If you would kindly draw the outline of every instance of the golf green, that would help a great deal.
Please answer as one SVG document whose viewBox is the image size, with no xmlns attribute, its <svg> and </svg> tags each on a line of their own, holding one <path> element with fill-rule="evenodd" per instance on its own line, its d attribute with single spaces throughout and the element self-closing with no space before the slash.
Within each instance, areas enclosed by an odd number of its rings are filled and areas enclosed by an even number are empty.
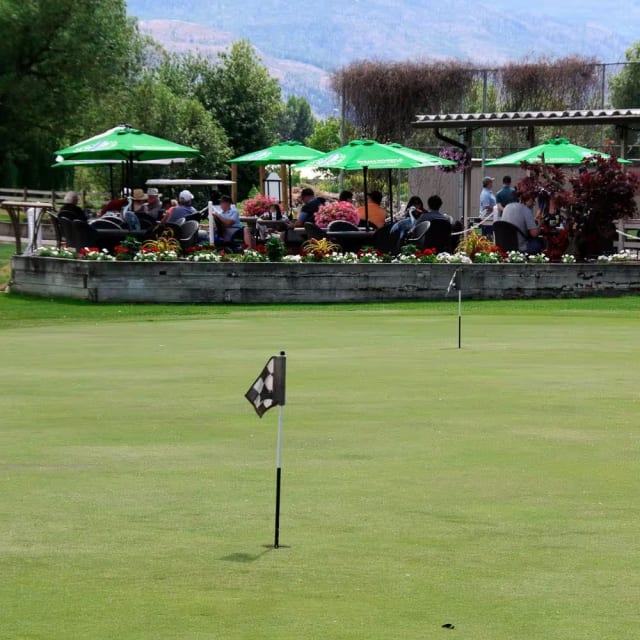
<svg viewBox="0 0 640 640">
<path fill-rule="evenodd" d="M 637 363 L 640 299 L 463 303 L 462 348 L 458 349 L 457 303 L 294 307 L 208 307 L 97 306 L 5 296 L 0 301 L 0 576 L 0 638 L 185 639 L 419 639 L 443 636 L 479 640 L 634 639 L 640 588 L 637 496 L 640 491 Z M 259 419 L 243 396 L 269 357 L 282 349 L 287 353 L 287 403 L 283 410 L 284 428 L 280 549 L 273 550 L 278 408 Z"/>
</svg>

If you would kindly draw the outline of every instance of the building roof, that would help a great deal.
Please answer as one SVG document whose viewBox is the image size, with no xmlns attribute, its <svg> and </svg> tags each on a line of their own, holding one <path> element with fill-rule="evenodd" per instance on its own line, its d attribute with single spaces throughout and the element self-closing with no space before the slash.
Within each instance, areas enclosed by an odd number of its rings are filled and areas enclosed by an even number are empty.
<svg viewBox="0 0 640 640">
<path fill-rule="evenodd" d="M 564 125 L 590 125 L 597 124 L 640 125 L 640 109 L 603 109 L 581 110 L 537 111 L 474 113 L 459 113 L 424 115 L 416 115 L 416 119 L 411 124 L 416 127 L 431 128 L 473 128 L 496 127 L 546 126 L 560 123 Z"/>
</svg>

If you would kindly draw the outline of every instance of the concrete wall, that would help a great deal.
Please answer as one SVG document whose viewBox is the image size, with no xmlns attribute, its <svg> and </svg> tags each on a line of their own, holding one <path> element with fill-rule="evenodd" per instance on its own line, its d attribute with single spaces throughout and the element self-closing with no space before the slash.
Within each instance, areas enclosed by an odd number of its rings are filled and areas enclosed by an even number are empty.
<svg viewBox="0 0 640 640">
<path fill-rule="evenodd" d="M 100 262 L 17 256 L 12 259 L 11 291 L 47 297 L 68 297 L 101 302 L 217 303 L 306 303 L 435 300 L 452 299 L 458 294 L 446 294 L 447 286 L 456 268 L 460 269 L 464 299 L 482 299 L 578 297 L 592 295 L 640 294 L 640 264 L 505 264 L 454 265 L 446 264 L 402 265 L 398 264 L 244 263 L 211 263 L 165 262 L 156 263 Z"/>
</svg>

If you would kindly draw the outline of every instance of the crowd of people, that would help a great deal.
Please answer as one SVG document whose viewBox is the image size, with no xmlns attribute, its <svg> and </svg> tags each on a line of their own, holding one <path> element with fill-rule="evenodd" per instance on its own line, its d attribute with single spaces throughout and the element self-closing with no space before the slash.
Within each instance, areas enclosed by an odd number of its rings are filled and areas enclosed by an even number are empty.
<svg viewBox="0 0 640 640">
<path fill-rule="evenodd" d="M 518 247 L 519 251 L 531 254 L 539 253 L 545 249 L 545 244 L 542 233 L 543 219 L 545 212 L 545 204 L 541 202 L 534 213 L 537 197 L 535 193 L 520 193 L 511 185 L 512 181 L 510 175 L 504 175 L 502 182 L 502 188 L 494 195 L 493 191 L 494 178 L 487 176 L 483 178 L 479 213 L 483 221 L 482 228 L 483 235 L 493 236 L 493 224 L 498 221 L 506 222 L 512 225 L 517 229 Z"/>
<path fill-rule="evenodd" d="M 240 211 L 229 196 L 214 191 L 208 196 L 213 205 L 213 219 L 215 224 L 214 243 L 232 244 L 255 247 L 257 242 L 263 242 L 273 235 L 278 235 L 288 244 L 301 242 L 302 234 L 289 232 L 310 223 L 315 223 L 315 216 L 327 200 L 308 186 L 299 192 L 297 211 L 283 212 L 279 203 L 273 203 L 267 212 L 248 227 L 243 224 Z M 106 202 L 97 213 L 97 218 L 118 219 L 124 228 L 132 230 L 144 230 L 163 225 L 181 224 L 185 220 L 204 222 L 208 215 L 208 207 L 199 211 L 194 205 L 194 195 L 187 189 L 180 191 L 176 200 L 164 196 L 155 186 L 146 189 L 123 189 L 119 196 Z M 483 234 L 493 236 L 493 223 L 500 220 L 515 226 L 519 232 L 519 250 L 529 253 L 536 253 L 544 250 L 542 208 L 534 213 L 536 203 L 534 195 L 518 193 L 511 184 L 510 175 L 503 176 L 501 189 L 493 193 L 494 178 L 487 176 L 483 178 L 479 202 L 479 209 Z M 343 190 L 336 199 L 352 204 L 359 215 L 361 227 L 374 230 L 390 224 L 392 231 L 403 235 L 421 223 L 428 222 L 448 227 L 454 235 L 462 231 L 462 224 L 444 211 L 442 198 L 437 194 L 430 195 L 425 206 L 420 196 L 411 196 L 400 214 L 393 217 L 383 205 L 384 194 L 378 190 L 372 190 L 366 194 L 366 206 L 362 201 L 357 207 L 352 190 Z M 65 196 L 59 215 L 74 220 L 91 221 L 86 211 L 79 206 L 79 195 L 71 190 Z M 205 230 L 209 227 L 204 223 L 199 238 L 209 240 Z"/>
</svg>

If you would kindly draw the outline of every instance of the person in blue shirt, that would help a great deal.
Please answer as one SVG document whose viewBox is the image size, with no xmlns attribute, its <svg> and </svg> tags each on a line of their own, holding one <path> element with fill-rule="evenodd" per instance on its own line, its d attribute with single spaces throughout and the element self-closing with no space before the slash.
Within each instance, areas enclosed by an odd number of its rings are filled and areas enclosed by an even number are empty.
<svg viewBox="0 0 640 640">
<path fill-rule="evenodd" d="M 239 211 L 233 203 L 231 197 L 224 195 L 221 196 L 219 205 L 220 211 L 214 213 L 217 228 L 222 240 L 226 242 L 230 241 L 235 232 L 243 229 L 243 225 L 240 219 Z"/>
</svg>

